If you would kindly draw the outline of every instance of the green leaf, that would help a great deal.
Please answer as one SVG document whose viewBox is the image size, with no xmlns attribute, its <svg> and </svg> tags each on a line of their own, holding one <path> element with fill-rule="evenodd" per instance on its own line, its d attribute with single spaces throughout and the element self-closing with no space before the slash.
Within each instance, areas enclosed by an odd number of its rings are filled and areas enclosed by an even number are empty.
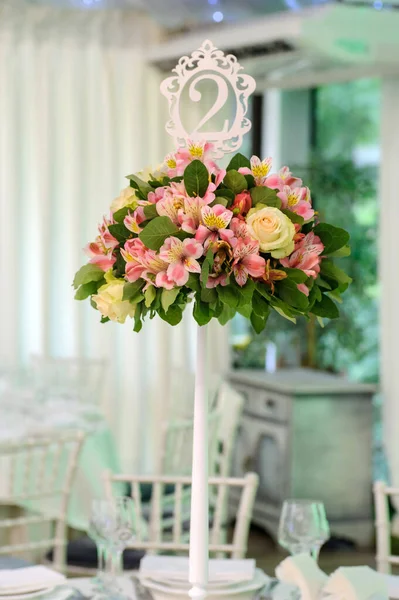
<svg viewBox="0 0 399 600">
<path fill-rule="evenodd" d="M 337 258 L 344 258 L 350 256 L 351 252 L 351 249 L 349 245 L 345 245 L 347 246 L 344 246 L 338 250 L 332 253 L 330 253 L 330 257 Z"/>
<path fill-rule="evenodd" d="M 97 281 L 101 280 L 104 276 L 104 271 L 98 266 L 94 264 L 89 263 L 81 267 L 75 275 L 73 283 L 73 287 L 76 289 L 80 286 L 93 281 Z"/>
<path fill-rule="evenodd" d="M 220 189 L 218 189 L 214 192 L 216 197 L 223 197 L 228 198 L 230 202 L 233 202 L 235 198 L 235 196 L 234 192 L 226 187 Z"/>
<path fill-rule="evenodd" d="M 280 209 L 282 204 L 280 198 L 277 197 L 277 191 L 264 186 L 258 186 L 251 189 L 250 192 L 253 206 L 256 206 L 258 204 L 263 204 L 269 206 L 275 207 Z"/>
<path fill-rule="evenodd" d="M 174 235 L 180 231 L 178 229 L 167 216 L 159 216 L 150 221 L 140 234 L 139 237 L 145 246 L 153 250 L 158 251 L 169 236 Z"/>
<path fill-rule="evenodd" d="M 301 225 L 304 223 L 304 219 L 302 216 L 298 215 L 292 211 L 291 211 L 287 209 L 281 209 L 281 213 L 282 212 L 290 219 L 292 223 Z"/>
<path fill-rule="evenodd" d="M 133 304 L 137 302 L 137 298 L 142 297 L 141 291 L 146 282 L 139 278 L 136 282 L 128 283 L 124 284 L 122 300 L 127 300 Z"/>
<path fill-rule="evenodd" d="M 146 217 L 147 220 L 149 220 L 157 217 L 158 215 L 156 204 L 149 204 L 151 205 L 144 206 L 144 213 Z"/>
<path fill-rule="evenodd" d="M 224 178 L 223 182 L 228 189 L 229 189 L 236 195 L 247 189 L 248 185 L 246 180 L 244 176 L 235 170 L 229 170 Z"/>
<path fill-rule="evenodd" d="M 248 319 L 250 319 L 252 311 L 252 304 L 247 304 L 249 305 L 242 306 L 237 308 L 237 312 L 243 316 Z"/>
<path fill-rule="evenodd" d="M 189 273 L 189 278 L 186 284 L 186 286 L 195 292 L 200 292 L 201 290 L 201 286 L 199 278 L 199 277 L 200 276 L 193 273 Z"/>
<path fill-rule="evenodd" d="M 212 318 L 213 314 L 208 303 L 202 302 L 199 295 L 197 293 L 194 307 L 193 314 L 194 318 L 198 324 L 198 325 L 202 326 L 207 324 Z"/>
<path fill-rule="evenodd" d="M 270 288 L 266 286 L 266 284 L 259 282 L 257 282 L 256 287 L 257 290 L 264 298 L 270 302 L 271 297 L 270 292 Z"/>
<path fill-rule="evenodd" d="M 263 317 L 258 315 L 254 312 L 252 312 L 251 315 L 250 320 L 253 328 L 256 333 L 259 334 L 263 331 L 266 325 L 269 312 L 265 317 Z"/>
<path fill-rule="evenodd" d="M 216 288 L 220 301 L 231 308 L 236 309 L 238 305 L 238 300 L 235 289 L 230 285 L 224 286 L 218 285 Z"/>
<path fill-rule="evenodd" d="M 287 273 L 288 278 L 295 282 L 296 283 L 304 283 L 307 281 L 308 277 L 305 272 L 299 269 L 279 267 L 279 269 Z"/>
<path fill-rule="evenodd" d="M 134 326 L 133 331 L 138 333 L 142 328 L 141 313 L 142 315 L 142 304 L 137 304 L 134 316 Z"/>
<path fill-rule="evenodd" d="M 254 313 L 259 317 L 265 318 L 270 312 L 270 305 L 265 299 L 259 292 L 255 290 L 252 300 L 252 308 Z"/>
<path fill-rule="evenodd" d="M 312 308 L 312 313 L 320 317 L 324 317 L 332 319 L 339 317 L 339 311 L 336 305 L 326 294 L 322 294 L 322 297 L 320 301 L 316 301 Z"/>
<path fill-rule="evenodd" d="M 318 277 L 316 281 L 317 285 L 320 287 L 322 287 L 328 290 L 331 290 L 331 285 L 319 277 Z"/>
<path fill-rule="evenodd" d="M 237 299 L 237 307 L 243 306 L 247 304 L 251 303 L 253 295 L 255 288 L 255 284 L 253 280 L 249 278 L 244 286 L 239 286 L 234 279 L 230 284 L 234 291 L 236 295 Z"/>
<path fill-rule="evenodd" d="M 105 317 L 103 315 L 100 320 L 100 323 L 106 323 L 110 321 L 109 317 Z"/>
<path fill-rule="evenodd" d="M 145 305 L 148 309 L 151 306 L 154 301 L 156 297 L 156 288 L 152 285 L 150 285 L 144 292 Z"/>
<path fill-rule="evenodd" d="M 202 288 L 200 297 L 202 302 L 210 303 L 214 303 L 218 301 L 218 296 L 217 292 L 215 288 Z"/>
<path fill-rule="evenodd" d="M 113 214 L 113 219 L 118 223 L 123 223 L 123 222 L 125 218 L 129 213 L 131 209 L 129 207 L 125 207 L 117 211 Z"/>
<path fill-rule="evenodd" d="M 340 284 L 351 284 L 352 280 L 343 270 L 339 268 L 330 260 L 323 260 L 321 264 L 321 274 L 328 279 L 332 279 L 336 280 Z"/>
<path fill-rule="evenodd" d="M 221 196 L 217 196 L 214 201 L 210 203 L 210 206 L 214 206 L 217 204 L 223 205 L 225 208 L 230 202 L 231 201 L 227 198 Z"/>
<path fill-rule="evenodd" d="M 124 243 L 125 241 L 133 236 L 132 232 L 131 232 L 127 229 L 123 223 L 118 223 L 116 224 L 112 224 L 108 226 L 109 231 L 114 238 L 120 243 Z"/>
<path fill-rule="evenodd" d="M 218 317 L 218 320 L 221 325 L 226 325 L 228 321 L 230 321 L 234 316 L 236 312 L 236 310 L 226 304 L 224 304 L 221 312 Z M 222 287 L 219 284 L 218 288 Z"/>
<path fill-rule="evenodd" d="M 162 309 L 160 309 L 159 314 L 162 319 L 168 323 L 173 326 L 177 325 L 182 319 L 183 313 L 181 307 L 177 305 L 174 305 L 169 307 L 168 311 L 166 312 Z"/>
<path fill-rule="evenodd" d="M 248 174 L 244 176 L 247 182 L 248 189 L 251 189 L 255 187 L 256 185 L 255 179 L 254 179 L 253 175 Z"/>
<path fill-rule="evenodd" d="M 179 293 L 180 289 L 181 288 L 177 287 L 175 288 L 170 289 L 172 290 L 163 289 L 162 291 L 161 300 L 161 304 L 162 308 L 165 312 L 166 313 L 171 305 L 173 304 Z"/>
<path fill-rule="evenodd" d="M 343 229 L 335 227 L 326 223 L 320 223 L 315 226 L 313 230 L 316 235 L 319 236 L 325 247 L 323 255 L 328 255 L 336 252 L 348 244 L 350 237 L 348 232 Z"/>
<path fill-rule="evenodd" d="M 198 160 L 193 160 L 186 168 L 184 172 L 184 183 L 188 196 L 194 196 L 203 197 L 207 190 L 209 183 L 209 172 L 203 163 Z"/>
<path fill-rule="evenodd" d="M 139 191 L 145 199 L 147 199 L 148 193 L 154 190 L 153 189 L 147 182 L 145 182 L 138 177 L 134 174 L 131 175 L 127 176 L 126 178 L 130 180 L 131 187 L 132 187 Z"/>
<path fill-rule="evenodd" d="M 316 301 L 320 301 L 322 298 L 322 293 L 318 285 L 316 284 L 315 283 L 310 291 L 308 299 L 309 303 L 309 312 L 311 312 L 313 306 Z"/>
<path fill-rule="evenodd" d="M 203 286 L 205 288 L 209 277 L 209 273 L 213 265 L 214 259 L 214 254 L 212 249 L 212 245 L 211 245 L 206 254 L 204 261 L 202 265 L 201 274 L 200 278 Z"/>
<path fill-rule="evenodd" d="M 226 168 L 227 171 L 234 170 L 238 171 L 239 168 L 250 168 L 250 160 L 240 153 L 236 153 L 238 154 L 234 155 Z"/>
<path fill-rule="evenodd" d="M 100 287 L 105 283 L 105 279 L 97 281 L 91 281 L 85 284 L 81 285 L 75 294 L 74 298 L 77 300 L 83 300 L 92 295 L 96 293 L 99 287 Z"/>
<path fill-rule="evenodd" d="M 276 286 L 277 291 L 280 298 L 289 305 L 297 308 L 303 311 L 307 309 L 308 305 L 308 299 L 303 293 L 299 291 L 295 282 L 288 279 L 286 279 L 277 283 Z"/>
<path fill-rule="evenodd" d="M 291 316 L 280 307 L 278 306 L 274 306 L 273 308 L 279 315 L 295 324 L 296 324 L 296 318 Z"/>
</svg>

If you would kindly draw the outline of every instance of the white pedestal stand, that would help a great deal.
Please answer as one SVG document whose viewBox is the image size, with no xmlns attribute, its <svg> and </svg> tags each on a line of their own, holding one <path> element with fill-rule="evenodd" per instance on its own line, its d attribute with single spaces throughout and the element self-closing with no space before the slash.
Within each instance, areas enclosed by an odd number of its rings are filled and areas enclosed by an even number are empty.
<svg viewBox="0 0 399 600">
<path fill-rule="evenodd" d="M 192 478 L 191 513 L 190 526 L 190 551 L 189 582 L 193 585 L 188 595 L 194 600 L 201 600 L 207 597 L 208 570 L 209 550 L 208 551 L 209 529 L 208 473 L 208 408 L 206 355 L 207 351 L 207 326 L 197 327 L 197 350 L 195 388 L 194 412 L 193 451 Z"/>
</svg>

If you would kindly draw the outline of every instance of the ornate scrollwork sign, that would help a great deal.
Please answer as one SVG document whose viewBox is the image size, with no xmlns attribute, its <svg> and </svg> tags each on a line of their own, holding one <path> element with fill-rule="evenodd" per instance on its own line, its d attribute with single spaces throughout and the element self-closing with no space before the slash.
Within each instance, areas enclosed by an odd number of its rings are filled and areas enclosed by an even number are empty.
<svg viewBox="0 0 399 600">
<path fill-rule="evenodd" d="M 165 79 L 161 84 L 161 92 L 168 99 L 170 119 L 166 125 L 166 130 L 174 139 L 178 147 L 184 146 L 187 139 L 205 140 L 214 143 L 214 158 L 219 158 L 228 153 L 237 151 L 241 145 L 243 136 L 251 129 L 251 122 L 246 116 L 248 108 L 248 99 L 255 89 L 255 80 L 249 75 L 241 73 L 242 68 L 235 57 L 230 54 L 226 55 L 214 46 L 212 42 L 205 40 L 199 49 L 193 52 L 190 57 L 186 56 L 181 58 L 173 71 L 174 75 Z M 193 102 L 200 102 L 202 94 L 197 85 L 204 81 L 212 81 L 216 86 L 217 94 L 214 102 L 192 130 L 187 131 L 184 125 L 182 117 L 182 99 L 187 98 Z M 220 113 L 224 107 L 232 108 L 232 116 L 223 120 L 223 124 L 220 130 L 205 130 L 204 126 L 211 123 L 211 119 Z"/>
</svg>

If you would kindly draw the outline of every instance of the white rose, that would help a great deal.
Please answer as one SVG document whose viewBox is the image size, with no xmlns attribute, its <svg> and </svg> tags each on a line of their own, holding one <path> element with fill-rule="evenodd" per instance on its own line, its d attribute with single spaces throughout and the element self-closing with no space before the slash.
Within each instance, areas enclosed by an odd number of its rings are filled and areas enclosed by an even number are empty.
<svg viewBox="0 0 399 600">
<path fill-rule="evenodd" d="M 133 317 L 135 312 L 135 305 L 133 305 L 128 301 L 122 299 L 123 296 L 124 280 L 117 279 L 111 276 L 107 278 L 108 272 L 106 278 L 109 282 L 100 287 L 96 295 L 91 296 L 93 300 L 96 304 L 97 308 L 104 317 L 108 317 L 111 321 L 116 321 L 120 323 L 124 323 L 127 316 Z"/>
<path fill-rule="evenodd" d="M 260 250 L 271 254 L 273 258 L 282 258 L 291 254 L 294 249 L 294 243 L 295 229 L 294 225 L 288 217 L 277 208 L 259 204 L 249 211 L 246 221 L 249 233 L 252 238 L 259 242 Z"/>
<path fill-rule="evenodd" d="M 119 197 L 115 198 L 111 205 L 111 209 L 112 213 L 114 213 L 123 208 L 128 207 L 134 210 L 137 206 L 138 199 L 135 194 L 135 190 L 129 186 L 122 190 Z"/>
</svg>

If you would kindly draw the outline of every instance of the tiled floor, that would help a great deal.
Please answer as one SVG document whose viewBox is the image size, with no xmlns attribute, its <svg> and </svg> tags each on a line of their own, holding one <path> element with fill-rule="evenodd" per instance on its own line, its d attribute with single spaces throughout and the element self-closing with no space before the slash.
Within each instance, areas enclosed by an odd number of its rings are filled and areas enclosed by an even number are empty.
<svg viewBox="0 0 399 600">
<path fill-rule="evenodd" d="M 256 559 L 257 565 L 270 575 L 274 574 L 274 570 L 277 564 L 287 555 L 282 549 L 275 545 L 268 535 L 260 529 L 252 527 L 249 539 L 248 557 Z M 320 555 L 319 564 L 325 572 L 330 573 L 340 566 L 344 566 L 367 565 L 375 569 L 374 553 L 372 549 L 359 551 L 354 550 L 342 551 L 322 551 Z"/>
</svg>

